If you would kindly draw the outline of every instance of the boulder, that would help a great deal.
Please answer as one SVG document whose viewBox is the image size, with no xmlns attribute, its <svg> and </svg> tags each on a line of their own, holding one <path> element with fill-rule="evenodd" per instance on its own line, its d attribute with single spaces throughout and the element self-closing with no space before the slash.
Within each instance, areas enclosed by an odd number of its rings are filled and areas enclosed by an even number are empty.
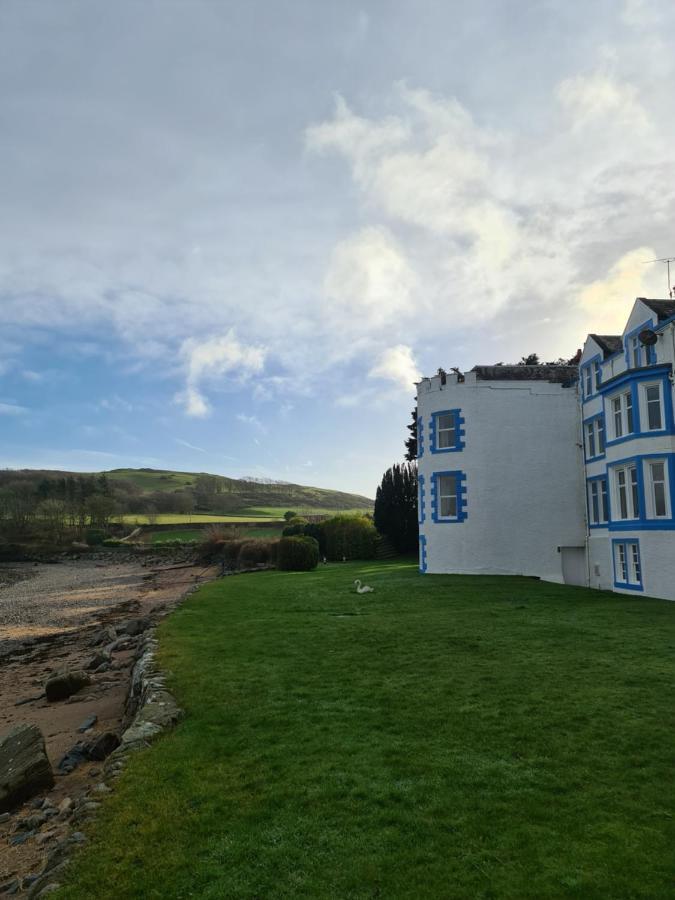
<svg viewBox="0 0 675 900">
<path fill-rule="evenodd" d="M 101 761 L 107 758 L 120 744 L 120 738 L 116 733 L 108 731 L 93 739 L 86 744 L 86 754 L 89 759 L 97 761 Z"/>
<path fill-rule="evenodd" d="M 147 630 L 150 626 L 150 620 L 144 617 L 130 620 L 119 628 L 120 633 L 132 636 L 136 636 Z"/>
<path fill-rule="evenodd" d="M 17 804 L 26 800 L 53 786 L 54 779 L 51 767 L 46 754 L 44 738 L 39 728 L 34 725 L 21 725 L 14 728 L 0 739 L 0 812 L 5 812 Z"/>
<path fill-rule="evenodd" d="M 69 671 L 59 673 L 49 678 L 45 685 L 45 691 L 46 697 L 49 702 L 59 701 L 67 698 L 76 693 L 82 688 L 92 683 L 90 677 L 86 672 L 80 671 Z"/>
</svg>

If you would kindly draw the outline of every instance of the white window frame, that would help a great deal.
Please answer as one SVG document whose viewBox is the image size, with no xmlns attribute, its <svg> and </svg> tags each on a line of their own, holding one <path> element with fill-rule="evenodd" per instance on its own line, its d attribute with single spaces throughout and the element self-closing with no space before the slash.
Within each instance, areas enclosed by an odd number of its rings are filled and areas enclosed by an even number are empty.
<svg viewBox="0 0 675 900">
<path fill-rule="evenodd" d="M 657 381 L 655 382 L 647 382 L 640 384 L 640 419 L 642 432 L 659 432 L 665 430 L 665 411 L 663 382 Z M 659 393 L 659 404 L 660 426 L 656 428 L 651 428 L 649 422 L 649 406 L 651 401 L 648 400 L 647 392 L 651 388 L 657 388 Z"/>
<path fill-rule="evenodd" d="M 605 453 L 605 429 L 603 416 L 600 415 L 584 423 L 584 433 L 586 453 L 588 460 L 602 457 Z"/>
<path fill-rule="evenodd" d="M 626 521 L 640 519 L 640 505 L 638 474 L 636 461 L 612 467 L 612 505 L 614 521 Z M 626 517 L 622 515 L 624 505 L 627 513 Z M 625 505 L 622 501 L 622 494 L 625 498 Z"/>
<path fill-rule="evenodd" d="M 607 524 L 609 516 L 609 502 L 607 481 L 604 477 L 588 481 L 588 491 L 589 523 L 592 525 L 603 525 Z M 595 514 L 597 508 L 597 518 Z"/>
<path fill-rule="evenodd" d="M 635 433 L 635 416 L 636 412 L 633 405 L 632 389 L 628 389 L 615 394 L 608 398 L 610 414 L 609 418 L 612 426 L 612 438 L 617 439 L 631 435 Z M 618 409 L 614 406 L 618 400 Z"/>
<path fill-rule="evenodd" d="M 590 397 L 593 393 L 593 373 L 591 364 L 590 363 L 584 366 L 584 391 L 586 397 Z"/>
<path fill-rule="evenodd" d="M 645 488 L 646 514 L 647 518 L 657 520 L 664 520 L 672 518 L 668 458 L 651 458 L 643 460 L 643 471 Z M 665 513 L 657 515 L 656 492 L 656 483 L 663 485 L 663 490 L 665 506 Z M 656 464 L 663 466 L 663 478 L 655 480 L 653 468 Z"/>
<path fill-rule="evenodd" d="M 638 541 L 619 541 L 613 545 L 615 581 L 617 584 L 635 587 L 642 587 L 642 569 Z"/>
<path fill-rule="evenodd" d="M 596 451 L 595 432 L 595 421 L 586 422 L 585 428 L 586 446 L 587 457 L 590 459 L 598 455 Z"/>
<path fill-rule="evenodd" d="M 601 385 L 602 377 L 602 373 L 601 366 L 600 362 L 596 360 L 593 364 L 593 375 L 595 390 L 598 391 Z"/>
<path fill-rule="evenodd" d="M 457 415 L 451 412 L 438 414 L 436 418 L 436 447 L 440 450 L 445 450 L 454 448 L 457 444 Z M 444 428 L 441 427 L 441 420 L 448 417 L 451 421 L 451 425 Z M 448 435 L 452 435 L 452 440 L 446 444 L 443 443 L 443 438 Z"/>
<path fill-rule="evenodd" d="M 634 336 L 630 339 L 629 356 L 629 368 L 640 368 L 642 365 L 642 350 L 638 336 Z"/>
<path fill-rule="evenodd" d="M 436 477 L 437 505 L 437 517 L 439 521 L 456 521 L 459 517 L 459 506 L 460 502 L 459 489 L 459 479 L 457 475 L 445 475 L 441 474 Z M 454 500 L 455 513 L 443 515 L 442 511 L 443 507 L 443 501 L 446 500 Z M 451 490 L 444 490 L 443 483 L 451 480 L 454 484 Z"/>
</svg>

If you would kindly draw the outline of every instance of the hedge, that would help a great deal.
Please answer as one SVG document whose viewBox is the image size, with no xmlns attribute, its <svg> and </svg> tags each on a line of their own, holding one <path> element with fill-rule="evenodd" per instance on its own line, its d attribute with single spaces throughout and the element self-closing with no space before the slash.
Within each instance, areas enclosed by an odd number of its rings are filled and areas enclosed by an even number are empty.
<svg viewBox="0 0 675 900">
<path fill-rule="evenodd" d="M 279 539 L 277 557 L 277 568 L 286 571 L 307 571 L 316 568 L 319 560 L 319 546 L 317 541 L 313 538 L 305 536 L 292 536 Z"/>
</svg>

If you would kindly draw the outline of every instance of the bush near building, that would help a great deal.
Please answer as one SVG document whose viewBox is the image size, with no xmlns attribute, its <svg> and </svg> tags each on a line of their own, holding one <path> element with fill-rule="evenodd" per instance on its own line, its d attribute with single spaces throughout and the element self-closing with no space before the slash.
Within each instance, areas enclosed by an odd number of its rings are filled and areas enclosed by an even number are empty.
<svg viewBox="0 0 675 900">
<path fill-rule="evenodd" d="M 277 568 L 286 571 L 308 571 L 316 568 L 319 560 L 319 546 L 317 541 L 313 538 L 305 536 L 282 537 L 278 543 L 277 560 Z"/>
</svg>

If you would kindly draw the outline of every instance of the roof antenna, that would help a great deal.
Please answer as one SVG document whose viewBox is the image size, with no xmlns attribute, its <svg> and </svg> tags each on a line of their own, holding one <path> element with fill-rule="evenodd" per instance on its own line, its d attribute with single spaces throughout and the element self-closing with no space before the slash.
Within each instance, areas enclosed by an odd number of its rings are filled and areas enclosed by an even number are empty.
<svg viewBox="0 0 675 900">
<path fill-rule="evenodd" d="M 675 286 L 671 285 L 670 266 L 671 262 L 675 262 L 675 257 L 668 257 L 666 258 L 660 258 L 647 261 L 643 264 L 647 264 L 657 262 L 661 262 L 666 263 L 667 269 L 667 284 L 668 294 L 671 300 L 675 297 Z"/>
</svg>

